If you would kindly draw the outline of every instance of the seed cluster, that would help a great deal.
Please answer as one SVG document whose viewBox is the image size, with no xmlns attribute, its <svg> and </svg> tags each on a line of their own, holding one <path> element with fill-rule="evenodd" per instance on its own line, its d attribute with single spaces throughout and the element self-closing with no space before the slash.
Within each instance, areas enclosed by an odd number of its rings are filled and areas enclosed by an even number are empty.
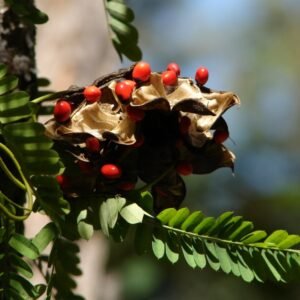
<svg viewBox="0 0 300 300">
<path fill-rule="evenodd" d="M 136 184 L 139 179 L 152 187 L 152 192 L 155 198 L 154 208 L 157 212 L 167 207 L 178 207 L 185 197 L 185 185 L 181 176 L 209 173 L 220 167 L 228 167 L 233 168 L 234 156 L 223 144 L 229 136 L 228 126 L 221 115 L 231 106 L 239 103 L 238 97 L 234 93 L 213 91 L 206 87 L 209 75 L 208 70 L 204 67 L 199 67 L 195 73 L 195 83 L 189 78 L 179 77 L 181 72 L 179 65 L 174 62 L 168 64 L 164 72 L 153 72 L 149 63 L 141 61 L 130 68 L 106 76 L 95 81 L 92 85 L 68 91 L 54 106 L 54 118 L 46 124 L 47 135 L 55 140 L 57 149 L 64 153 L 63 157 L 66 168 L 64 174 L 58 176 L 57 180 L 67 196 L 90 192 L 95 193 L 127 193 L 136 188 Z"/>
</svg>

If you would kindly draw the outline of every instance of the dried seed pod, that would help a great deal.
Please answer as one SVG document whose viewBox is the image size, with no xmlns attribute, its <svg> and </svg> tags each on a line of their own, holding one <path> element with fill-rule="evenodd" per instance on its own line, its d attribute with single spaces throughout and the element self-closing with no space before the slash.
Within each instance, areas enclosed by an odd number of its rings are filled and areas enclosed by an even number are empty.
<svg viewBox="0 0 300 300">
<path fill-rule="evenodd" d="M 94 167 L 99 167 L 112 161 L 121 167 L 124 173 L 138 177 L 147 183 L 153 182 L 167 170 L 171 170 L 173 175 L 169 179 L 163 178 L 155 185 L 157 190 L 153 189 L 156 210 L 171 206 L 178 206 L 184 198 L 185 191 L 184 184 L 176 172 L 176 165 L 181 161 L 188 161 L 191 165 L 191 173 L 196 174 L 202 174 L 209 173 L 218 168 L 225 167 L 233 168 L 235 157 L 226 147 L 213 137 L 212 130 L 224 130 L 228 132 L 228 127 L 222 116 L 227 109 L 240 103 L 238 96 L 231 92 L 215 91 L 200 85 L 189 78 L 178 77 L 176 84 L 167 90 L 161 73 L 147 72 L 147 80 L 140 80 L 133 82 L 133 66 L 128 69 L 124 69 L 97 79 L 91 85 L 101 89 L 101 101 L 90 103 L 85 102 L 84 88 L 73 87 L 61 95 L 74 104 L 74 109 L 66 123 L 59 123 L 53 118 L 46 123 L 46 134 L 54 140 L 64 143 L 64 149 L 80 160 L 91 162 Z M 116 87 L 119 82 L 127 82 L 132 84 L 130 92 L 130 101 L 124 101 Z M 115 185 L 106 186 L 98 176 L 95 191 L 117 191 L 121 183 L 117 179 Z M 100 151 L 86 151 L 86 139 L 94 136 L 101 144 Z M 168 201 L 163 200 L 162 190 L 172 200 Z M 139 143 L 139 137 L 143 137 L 143 143 Z M 180 147 L 176 147 L 180 138 Z M 165 201 L 163 206 L 159 201 Z M 175 193 L 169 192 L 174 188 Z M 188 120 L 188 124 L 183 123 Z"/>
</svg>

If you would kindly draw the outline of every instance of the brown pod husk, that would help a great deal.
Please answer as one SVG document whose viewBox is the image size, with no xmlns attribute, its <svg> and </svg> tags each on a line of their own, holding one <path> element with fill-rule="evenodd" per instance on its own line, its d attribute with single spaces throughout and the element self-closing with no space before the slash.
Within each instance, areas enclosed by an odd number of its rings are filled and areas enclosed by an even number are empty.
<svg viewBox="0 0 300 300">
<path fill-rule="evenodd" d="M 73 87 L 61 94 L 63 98 L 73 103 L 75 108 L 67 122 L 61 124 L 52 119 L 46 123 L 46 134 L 53 139 L 71 145 L 64 148 L 76 159 L 89 162 L 96 168 L 104 163 L 113 162 L 124 166 L 126 170 L 123 176 L 135 181 L 138 177 L 147 183 L 151 183 L 179 161 L 186 161 L 192 164 L 194 174 L 206 174 L 222 167 L 234 168 L 235 155 L 223 145 L 214 142 L 212 130 L 223 130 L 228 131 L 228 126 L 222 116 L 227 109 L 240 103 L 238 96 L 231 92 L 215 91 L 203 86 L 199 86 L 189 78 L 178 78 L 178 84 L 171 89 L 163 85 L 161 78 L 161 73 L 152 72 L 149 81 L 143 83 L 139 82 L 133 92 L 130 103 L 123 103 L 114 92 L 115 86 L 118 81 L 126 79 L 131 79 L 133 66 L 127 69 L 123 69 L 118 72 L 112 73 L 95 80 L 93 84 L 101 88 L 102 96 L 100 101 L 90 104 L 85 101 L 82 93 L 84 88 Z M 178 207 L 184 198 L 185 192 L 184 181 L 176 174 L 175 169 L 153 187 L 154 198 L 156 211 L 171 206 Z M 97 154 L 91 155 L 85 148 L 85 139 L 90 136 L 94 136 L 104 145 L 102 150 Z M 139 122 L 132 121 L 125 108 L 129 105 L 145 111 L 145 118 Z M 96 191 L 113 191 L 118 182 L 108 183 L 99 176 L 96 180 Z M 180 133 L 179 126 L 180 119 L 185 116 L 192 122 L 184 135 Z M 138 148 L 132 148 L 139 136 L 144 136 L 144 144 Z M 124 163 L 124 157 L 133 150 L 135 158 L 128 163 Z M 175 146 L 178 139 L 182 139 L 182 147 Z M 163 197 L 163 193 L 167 195 L 168 200 Z M 120 178 L 120 182 L 126 180 L 126 178 Z M 109 188 L 104 188 L 107 183 Z"/>
</svg>

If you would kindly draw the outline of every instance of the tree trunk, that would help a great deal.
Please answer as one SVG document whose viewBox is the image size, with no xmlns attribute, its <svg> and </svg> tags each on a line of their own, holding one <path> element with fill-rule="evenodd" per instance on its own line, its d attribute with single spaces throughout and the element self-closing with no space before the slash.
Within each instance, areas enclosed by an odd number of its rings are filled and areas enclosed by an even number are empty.
<svg viewBox="0 0 300 300">
<path fill-rule="evenodd" d="M 18 76 L 19 80 L 19 88 L 28 92 L 33 98 L 36 94 L 37 90 L 36 82 L 37 78 L 36 75 L 35 52 L 35 42 L 36 30 L 34 24 L 27 22 L 23 22 L 19 16 L 17 15 L 6 5 L 4 0 L 0 0 L 0 63 L 3 63 L 7 65 L 11 74 Z M 33 1 L 29 0 L 33 6 Z"/>
</svg>

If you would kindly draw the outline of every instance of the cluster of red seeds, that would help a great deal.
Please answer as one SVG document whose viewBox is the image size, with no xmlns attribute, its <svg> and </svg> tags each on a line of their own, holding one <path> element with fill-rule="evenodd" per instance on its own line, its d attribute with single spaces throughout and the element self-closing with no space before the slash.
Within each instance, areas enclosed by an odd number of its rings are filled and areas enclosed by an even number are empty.
<svg viewBox="0 0 300 300">
<path fill-rule="evenodd" d="M 114 91 L 119 100 L 124 104 L 129 104 L 131 100 L 133 91 L 138 83 L 140 85 L 149 81 L 151 74 L 151 67 L 149 63 L 143 61 L 136 64 L 132 71 L 132 80 L 123 80 L 116 83 Z M 169 87 L 176 87 L 178 84 L 178 78 L 181 72 L 179 65 L 175 62 L 171 62 L 167 66 L 166 70 L 161 73 L 161 79 L 164 86 Z M 72 104 L 66 99 L 59 99 L 54 108 L 54 118 L 59 123 L 64 123 L 69 121 L 72 111 Z M 101 166 L 99 172 L 104 178 L 113 180 L 121 178 L 122 174 L 121 168 L 115 164 L 108 163 Z M 92 85 L 84 88 L 83 95 L 87 103 L 93 103 L 101 101 L 102 92 L 99 87 Z M 126 110 L 128 116 L 132 121 L 137 122 L 142 121 L 146 115 L 143 110 L 127 105 Z M 85 140 L 86 148 L 90 153 L 99 153 L 102 147 L 101 143 L 96 137 L 90 137 Z M 209 73 L 207 68 L 201 66 L 196 71 L 195 76 L 195 80 L 199 86 L 203 86 L 208 81 Z M 193 167 L 191 163 L 187 161 L 179 161 L 176 166 L 177 173 L 184 176 L 189 175 L 193 172 Z M 186 116 L 182 116 L 179 121 L 179 131 L 182 136 L 187 134 L 191 125 L 191 120 Z M 222 144 L 229 136 L 229 132 L 222 130 L 215 130 L 213 138 L 215 143 Z M 121 182 L 118 187 L 120 190 L 127 191 L 134 189 L 136 183 L 132 182 Z M 62 188 L 66 188 L 69 184 L 67 178 L 60 174 L 57 179 Z M 83 173 L 87 174 L 91 171 L 88 163 L 81 162 L 79 166 Z M 140 136 L 132 147 L 137 148 L 141 146 L 144 142 L 144 137 Z M 178 145 L 181 143 L 178 140 Z"/>
</svg>

